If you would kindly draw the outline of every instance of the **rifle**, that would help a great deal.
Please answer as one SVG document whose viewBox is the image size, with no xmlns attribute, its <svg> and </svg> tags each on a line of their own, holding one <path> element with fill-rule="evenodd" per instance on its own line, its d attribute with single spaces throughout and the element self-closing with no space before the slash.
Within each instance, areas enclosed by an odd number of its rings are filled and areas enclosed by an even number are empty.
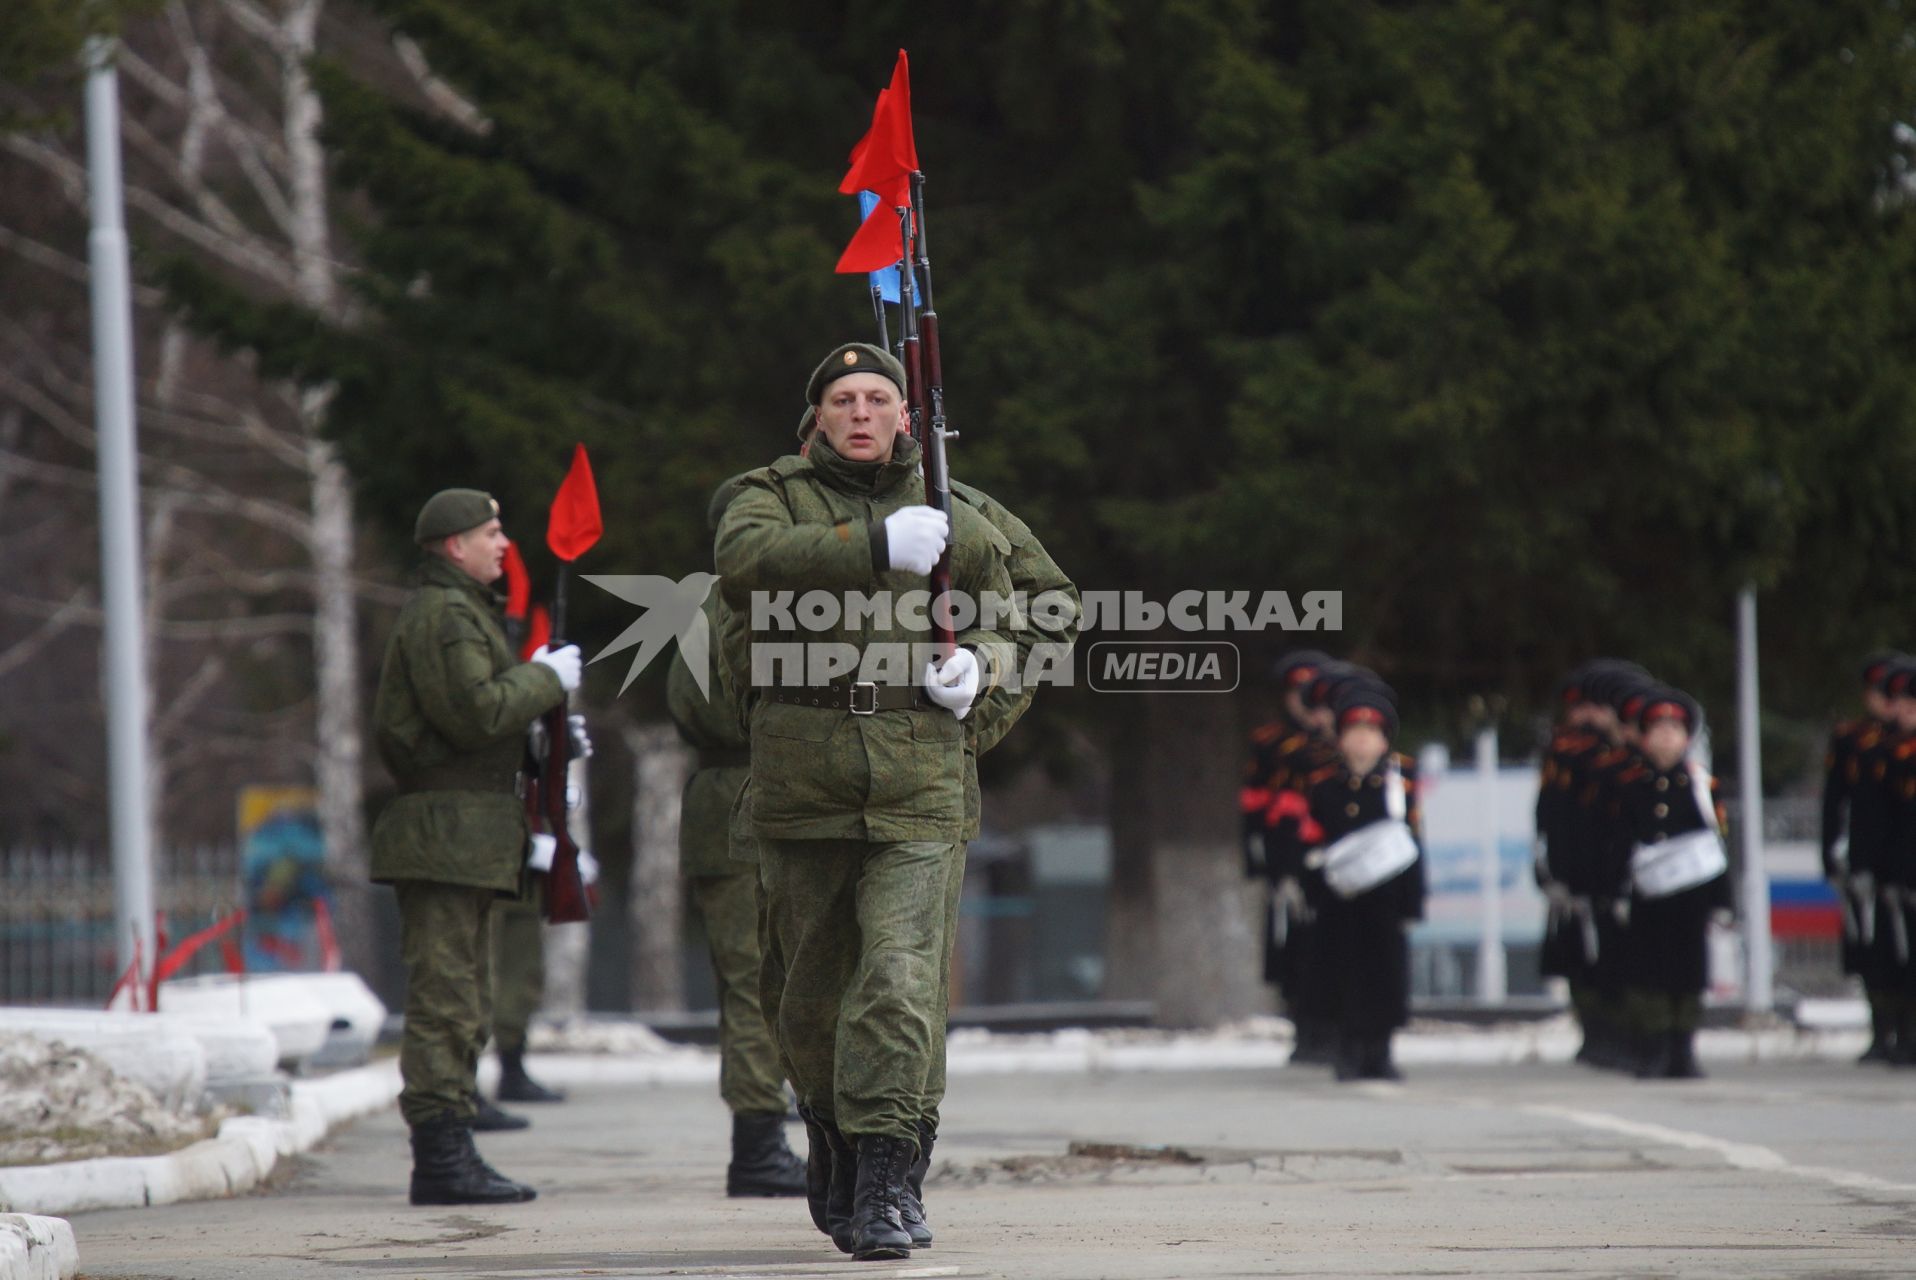
<svg viewBox="0 0 1916 1280">
<path fill-rule="evenodd" d="M 911 204 L 899 210 L 903 256 L 899 265 L 902 357 L 906 369 L 912 436 L 921 444 L 927 503 L 952 520 L 953 512 L 945 445 L 957 436 L 945 426 L 938 320 L 931 293 L 929 260 L 925 247 L 922 172 L 911 174 Z M 950 656 L 956 649 L 950 581 L 952 549 L 950 540 L 929 575 L 932 598 L 931 630 L 941 658 Z M 914 305 L 913 271 L 922 272 L 922 315 Z"/>
</svg>

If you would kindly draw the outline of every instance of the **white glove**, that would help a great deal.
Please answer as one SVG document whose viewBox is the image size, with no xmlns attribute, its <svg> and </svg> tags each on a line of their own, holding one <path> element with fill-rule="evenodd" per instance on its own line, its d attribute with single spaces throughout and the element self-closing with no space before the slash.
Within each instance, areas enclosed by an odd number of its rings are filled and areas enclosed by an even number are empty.
<svg viewBox="0 0 1916 1280">
<path fill-rule="evenodd" d="M 553 652 L 546 646 L 542 646 L 535 652 L 530 661 L 548 667 L 557 675 L 564 691 L 570 693 L 578 687 L 581 678 L 582 660 L 578 646 L 568 644 Z"/>
<path fill-rule="evenodd" d="M 597 883 L 600 877 L 600 869 L 596 859 L 587 850 L 581 849 L 578 853 L 578 865 L 582 882 L 586 887 Z"/>
<path fill-rule="evenodd" d="M 884 519 L 891 569 L 902 570 L 917 574 L 929 573 L 943 552 L 949 536 L 949 520 L 945 514 L 927 505 L 902 507 Z"/>
<path fill-rule="evenodd" d="M 574 713 L 567 716 L 571 751 L 574 758 L 581 759 L 590 759 L 593 754 L 592 744 L 586 729 L 586 722 L 583 714 Z"/>
<path fill-rule="evenodd" d="M 550 872 L 556 852 L 557 838 L 548 834 L 531 834 L 530 839 L 531 848 L 526 860 L 527 867 L 532 870 L 542 872 Z"/>
<path fill-rule="evenodd" d="M 924 681 L 927 696 L 938 705 L 952 711 L 958 720 L 965 718 L 978 692 L 980 676 L 977 660 L 969 649 L 959 648 L 941 663 L 935 661 L 927 665 Z"/>
</svg>

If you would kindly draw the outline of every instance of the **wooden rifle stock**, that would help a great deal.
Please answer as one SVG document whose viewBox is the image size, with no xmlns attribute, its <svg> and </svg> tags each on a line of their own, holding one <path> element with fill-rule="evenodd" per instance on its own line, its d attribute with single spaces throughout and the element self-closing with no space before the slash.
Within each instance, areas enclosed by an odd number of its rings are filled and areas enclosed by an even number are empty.
<svg viewBox="0 0 1916 1280">
<path fill-rule="evenodd" d="M 913 208 L 900 209 L 901 233 L 904 255 L 900 265 L 901 326 L 912 435 L 921 445 L 927 504 L 944 513 L 953 539 L 956 535 L 945 450 L 941 360 L 939 355 L 937 315 L 931 304 L 928 273 L 915 290 L 912 277 L 919 266 L 929 267 L 923 255 L 922 174 L 913 174 L 913 202 L 919 212 L 916 238 L 913 234 Z M 929 574 L 932 636 L 940 658 L 949 657 L 956 649 L 951 592 L 951 539 Z M 914 303 L 914 293 L 923 300 L 922 316 Z"/>
</svg>

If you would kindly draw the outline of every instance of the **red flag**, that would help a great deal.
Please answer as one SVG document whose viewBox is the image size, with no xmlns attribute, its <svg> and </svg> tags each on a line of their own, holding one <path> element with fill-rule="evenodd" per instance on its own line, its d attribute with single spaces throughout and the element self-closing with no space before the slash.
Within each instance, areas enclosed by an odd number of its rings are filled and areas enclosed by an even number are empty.
<svg viewBox="0 0 1916 1280">
<path fill-rule="evenodd" d="M 530 577 L 515 543 L 509 542 L 505 553 L 504 566 L 507 588 L 505 616 L 512 619 L 523 619 L 526 615 L 531 592 Z"/>
<path fill-rule="evenodd" d="M 850 166 L 838 189 L 847 195 L 870 189 L 880 197 L 882 207 L 900 207 L 909 203 L 909 175 L 919 168 L 911 113 L 908 59 L 905 51 L 900 49 L 890 86 L 879 95 L 870 129 L 852 153 Z"/>
<path fill-rule="evenodd" d="M 577 444 L 567 476 L 554 499 L 549 516 L 547 538 L 549 549 L 562 561 L 571 562 L 595 545 L 603 531 L 596 486 L 583 444 Z"/>
<path fill-rule="evenodd" d="M 316 940 L 318 944 L 321 969 L 325 972 L 338 972 L 341 968 L 341 953 L 333 926 L 330 910 L 325 899 L 316 897 L 313 902 Z"/>
<path fill-rule="evenodd" d="M 533 654 L 550 642 L 551 631 L 549 613 L 544 605 L 532 605 L 526 636 L 521 648 L 520 656 L 523 661 L 530 661 Z"/>
<path fill-rule="evenodd" d="M 838 261 L 835 271 L 840 274 L 878 271 L 895 267 L 904 255 L 899 216 L 895 208 L 889 206 L 882 200 L 862 223 Z"/>
</svg>

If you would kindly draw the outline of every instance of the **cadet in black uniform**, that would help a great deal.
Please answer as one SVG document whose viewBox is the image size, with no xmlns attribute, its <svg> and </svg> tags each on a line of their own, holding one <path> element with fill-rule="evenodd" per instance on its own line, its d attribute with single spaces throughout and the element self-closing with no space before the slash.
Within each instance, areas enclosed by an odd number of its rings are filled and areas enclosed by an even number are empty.
<svg viewBox="0 0 1916 1280">
<path fill-rule="evenodd" d="M 1254 731 L 1239 797 L 1246 876 L 1265 878 L 1271 887 L 1265 927 L 1264 978 L 1278 988 L 1297 1033 L 1293 1060 L 1305 1061 L 1318 1057 L 1327 1030 L 1311 1019 L 1299 1016 L 1296 971 L 1303 929 L 1307 928 L 1295 869 L 1284 855 L 1285 845 L 1268 835 L 1287 810 L 1300 806 L 1302 781 L 1321 760 L 1325 744 L 1310 724 L 1303 692 L 1332 659 L 1317 650 L 1298 650 L 1284 656 L 1274 668 L 1274 676 L 1284 691 L 1280 714 Z"/>
<path fill-rule="evenodd" d="M 1583 1059 L 1594 1067 L 1635 1069 L 1635 1033 L 1628 1024 L 1624 999 L 1627 955 L 1631 940 L 1629 924 L 1629 840 L 1616 815 L 1615 792 L 1617 776 L 1636 760 L 1635 727 L 1626 719 L 1628 711 L 1654 686 L 1647 674 L 1635 664 L 1617 663 L 1591 675 L 1588 685 L 1593 706 L 1592 723 L 1604 739 L 1603 747 L 1587 758 L 1578 776 L 1576 820 L 1582 828 L 1583 870 L 1588 891 L 1596 950 L 1588 971 L 1590 1027 L 1594 1040 Z"/>
<path fill-rule="evenodd" d="M 1652 691 L 1631 711 L 1641 734 L 1639 757 L 1617 773 L 1615 788 L 1617 819 L 1630 845 L 1630 939 L 1625 978 L 1631 1023 L 1638 1036 L 1636 1075 L 1641 1079 L 1689 1079 L 1703 1076 L 1694 1055 L 1694 1037 L 1708 980 L 1707 937 L 1712 913 L 1728 913 L 1731 903 L 1721 812 L 1715 798 L 1715 781 L 1688 752 L 1703 719 L 1699 707 L 1687 694 L 1668 688 Z"/>
<path fill-rule="evenodd" d="M 1883 652 L 1868 657 L 1862 669 L 1864 717 L 1839 725 L 1832 734 L 1825 762 L 1820 845 L 1824 875 L 1843 902 L 1842 969 L 1861 980 L 1870 1009 L 1872 1037 L 1859 1063 L 1889 1061 L 1898 1036 L 1895 1000 L 1874 960 L 1874 931 L 1876 920 L 1876 875 L 1887 833 L 1886 761 L 1881 746 L 1894 735 L 1889 699 L 1883 686 L 1893 670 L 1909 661 L 1903 654 Z"/>
<path fill-rule="evenodd" d="M 1379 681 L 1355 678 L 1338 689 L 1334 706 L 1337 741 L 1336 759 L 1313 773 L 1306 789 L 1308 813 L 1299 823 L 1299 839 L 1309 850 L 1303 861 L 1320 872 L 1327 888 L 1316 926 L 1336 989 L 1338 1039 L 1336 1079 L 1401 1079 L 1391 1059 L 1391 1034 L 1409 1019 L 1408 927 L 1423 915 L 1425 887 L 1414 761 L 1389 749 L 1399 724 L 1393 693 Z"/>
<path fill-rule="evenodd" d="M 1886 781 L 1887 832 L 1874 868 L 1875 926 L 1871 961 L 1894 1032 L 1887 1059 L 1894 1066 L 1916 1066 L 1916 666 L 1898 662 L 1884 682 L 1893 729 L 1875 751 L 1887 758 Z"/>
</svg>

